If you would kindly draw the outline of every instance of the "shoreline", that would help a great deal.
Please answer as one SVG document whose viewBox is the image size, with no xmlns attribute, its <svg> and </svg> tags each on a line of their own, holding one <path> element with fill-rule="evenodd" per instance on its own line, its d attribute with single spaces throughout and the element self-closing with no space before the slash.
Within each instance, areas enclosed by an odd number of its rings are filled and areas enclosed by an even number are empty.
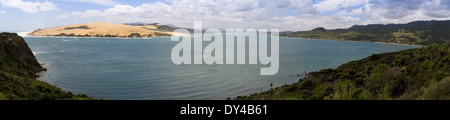
<svg viewBox="0 0 450 120">
<path fill-rule="evenodd" d="M 313 40 L 323 40 L 338 41 L 343 41 L 358 42 L 362 42 L 373 43 L 386 44 L 401 45 L 416 46 L 420 47 L 425 46 L 427 45 L 422 45 L 406 44 L 398 43 L 382 42 L 377 42 L 363 41 L 359 41 L 345 40 L 329 39 L 310 39 Z M 306 38 L 295 37 L 281 36 L 285 38 L 289 38 L 304 39 L 308 39 Z"/>
<path fill-rule="evenodd" d="M 387 44 L 401 45 L 407 45 L 412 46 L 416 46 L 421 47 L 426 45 L 420 45 L 406 44 L 396 43 L 382 42 L 371 42 L 374 43 Z M 359 42 L 366 42 L 364 41 L 356 41 Z"/>
<path fill-rule="evenodd" d="M 44 37 L 53 38 L 104 38 L 122 39 L 147 39 L 156 38 L 154 37 L 82 37 L 72 36 L 74 37 L 68 36 L 21 36 L 24 37 L 41 37 L 46 38 Z M 326 39 L 310 39 L 313 40 L 322 40 L 337 41 L 341 41 L 358 42 L 376 43 L 382 44 L 386 44 L 401 45 L 416 46 L 421 47 L 426 45 L 420 45 L 408 44 L 396 43 L 382 42 L 378 42 L 360 41 L 344 40 Z M 291 37 L 281 36 L 279 37 L 288 38 L 303 39 L 307 39 L 306 38 L 292 37 Z M 157 36 L 160 37 L 172 37 L 170 36 Z M 184 36 L 189 36 L 187 35 L 181 35 Z"/>
<path fill-rule="evenodd" d="M 131 37 L 74 37 L 58 36 L 28 36 L 23 38 L 72 38 L 77 39 L 81 38 L 82 39 L 87 38 L 85 39 L 90 38 L 105 39 L 146 39 L 157 38 L 166 37 L 170 37 L 172 36 L 167 36 L 151 37 L 133 37 L 135 38 Z"/>
<path fill-rule="evenodd" d="M 140 39 L 149 38 L 154 38 L 152 37 L 91 37 L 75 36 L 21 36 L 24 37 L 42 37 L 57 38 L 142 38 Z M 170 36 L 155 36 L 158 37 L 172 37 Z"/>
<path fill-rule="evenodd" d="M 37 62 L 41 65 L 42 69 L 43 70 L 38 71 L 35 73 L 36 77 L 36 80 L 42 81 L 44 81 L 38 78 L 40 78 L 44 75 L 47 70 L 47 64 L 43 62 L 39 62 L 39 61 Z"/>
<path fill-rule="evenodd" d="M 31 35 L 27 34 L 26 36 L 20 36 L 23 37 L 51 37 L 60 38 L 58 37 L 63 38 L 129 38 L 144 39 L 149 38 L 160 37 L 164 37 L 179 36 L 193 36 L 191 35 L 187 35 L 179 33 L 172 33 L 170 34 L 169 34 L 165 36 L 161 36 L 147 37 L 96 37 L 88 36 L 90 37 L 78 36 L 41 36 Z"/>
</svg>

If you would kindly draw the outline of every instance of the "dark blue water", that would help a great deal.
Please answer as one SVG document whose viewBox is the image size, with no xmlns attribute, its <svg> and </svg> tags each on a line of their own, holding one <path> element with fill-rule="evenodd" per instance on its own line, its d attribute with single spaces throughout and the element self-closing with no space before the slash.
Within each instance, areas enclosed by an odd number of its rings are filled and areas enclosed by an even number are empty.
<svg viewBox="0 0 450 120">
<path fill-rule="evenodd" d="M 344 63 L 363 58 L 375 53 L 389 52 L 418 47 L 413 46 L 357 42 L 301 39 L 287 38 L 280 38 L 280 67 L 277 75 L 269 76 L 260 76 L 260 65 L 176 65 L 172 63 L 170 54 L 172 49 L 178 42 L 172 42 L 169 37 L 158 37 L 146 39 L 88 38 L 24 37 L 39 61 L 45 63 L 48 70 L 43 75 L 40 80 L 44 81 L 68 91 L 75 93 L 83 93 L 95 98 L 118 99 L 224 99 L 241 95 L 245 95 L 270 89 L 270 83 L 273 83 L 274 87 L 297 82 L 299 78 L 290 76 L 305 72 L 315 71 L 326 68 L 335 68 Z"/>
</svg>

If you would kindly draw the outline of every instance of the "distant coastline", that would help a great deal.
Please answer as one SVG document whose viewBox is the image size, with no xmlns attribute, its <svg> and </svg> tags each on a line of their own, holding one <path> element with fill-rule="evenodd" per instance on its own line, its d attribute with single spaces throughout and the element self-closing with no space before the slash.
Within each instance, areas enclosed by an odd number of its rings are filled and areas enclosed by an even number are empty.
<svg viewBox="0 0 450 120">
<path fill-rule="evenodd" d="M 416 46 L 425 46 L 423 45 L 407 44 L 402 43 L 398 43 L 382 42 L 378 42 L 364 41 L 360 41 L 346 40 L 330 39 L 312 39 L 315 40 L 323 40 L 338 41 L 342 41 L 357 42 L 362 42 L 375 43 L 386 44 L 401 45 Z M 308 39 L 306 38 L 292 37 L 284 36 L 282 37 L 286 38 L 290 38 L 303 39 Z"/>
<path fill-rule="evenodd" d="M 280 33 L 280 36 L 285 37 L 289 37 L 311 39 L 338 40 L 353 41 L 357 41 L 370 42 L 406 45 L 426 45 L 435 44 L 442 45 L 450 43 L 450 20 L 437 21 L 436 19 L 431 21 L 415 21 L 405 24 L 388 24 L 384 25 L 380 24 L 358 25 L 355 25 L 347 29 L 326 29 L 322 27 L 319 27 L 309 31 L 301 31 L 293 32 L 289 31 Z"/>
<path fill-rule="evenodd" d="M 69 25 L 51 28 L 45 29 L 37 29 L 25 35 L 23 33 L 22 36 L 35 37 L 43 37 L 41 36 L 48 37 L 94 37 L 99 38 L 97 37 L 120 38 L 148 38 L 152 37 L 171 36 L 174 29 L 165 25 L 162 25 L 158 23 L 141 25 L 119 24 L 115 23 L 95 22 L 94 23 L 82 24 Z"/>
</svg>

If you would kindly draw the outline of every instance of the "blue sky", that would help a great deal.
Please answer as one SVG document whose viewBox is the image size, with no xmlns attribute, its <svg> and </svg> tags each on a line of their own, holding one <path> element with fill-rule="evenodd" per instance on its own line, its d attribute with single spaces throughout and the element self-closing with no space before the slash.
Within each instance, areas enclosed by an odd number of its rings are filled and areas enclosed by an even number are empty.
<svg viewBox="0 0 450 120">
<path fill-rule="evenodd" d="M 450 20 L 450 0 L 0 0 L 0 31 L 30 31 L 39 28 L 47 28 L 72 24 L 96 22 L 107 22 L 120 23 L 137 22 L 171 24 L 182 27 L 192 27 L 194 21 L 203 21 L 203 26 L 209 28 L 230 28 L 234 29 L 238 28 L 271 29 L 289 30 L 293 31 L 302 30 L 309 30 L 318 27 L 324 27 L 328 29 L 343 28 L 347 28 L 355 24 L 375 24 L 398 23 L 405 23 L 418 20 Z"/>
</svg>

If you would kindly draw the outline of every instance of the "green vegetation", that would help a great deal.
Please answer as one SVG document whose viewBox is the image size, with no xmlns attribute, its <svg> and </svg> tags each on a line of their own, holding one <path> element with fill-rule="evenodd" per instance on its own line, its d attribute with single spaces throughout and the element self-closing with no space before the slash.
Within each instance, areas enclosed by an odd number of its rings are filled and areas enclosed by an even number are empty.
<svg viewBox="0 0 450 120">
<path fill-rule="evenodd" d="M 285 37 L 296 37 L 310 39 L 318 39 L 341 40 L 357 41 L 374 42 L 383 42 L 404 44 L 421 45 L 427 45 L 436 43 L 441 45 L 450 43 L 450 21 L 417 21 L 406 24 L 392 24 L 384 25 L 376 24 L 364 26 L 358 25 L 353 26 L 347 29 L 343 29 L 327 30 L 321 27 L 308 31 L 290 32 L 279 34 Z"/>
<path fill-rule="evenodd" d="M 175 30 L 175 29 L 170 27 L 166 25 L 159 25 L 161 26 L 157 26 L 157 30 L 164 31 L 170 31 L 171 32 Z"/>
<path fill-rule="evenodd" d="M 324 69 L 317 72 L 313 72 L 309 73 L 308 77 L 300 79 L 299 82 L 289 85 L 285 85 L 266 92 L 256 93 L 249 96 L 239 96 L 234 99 L 243 100 L 269 100 L 273 99 L 296 100 L 369 100 L 418 99 L 433 99 L 431 100 L 441 99 L 450 100 L 450 45 L 441 45 L 433 44 L 426 47 L 416 49 L 412 49 L 389 53 L 375 54 L 363 59 L 350 62 L 342 65 L 335 69 Z"/>
<path fill-rule="evenodd" d="M 88 26 L 84 25 L 80 26 L 74 27 L 65 27 L 64 30 L 78 29 L 90 29 Z"/>
<path fill-rule="evenodd" d="M 159 32 L 155 32 L 155 35 L 158 36 L 171 36 L 171 34 L 161 33 Z"/>
<path fill-rule="evenodd" d="M 61 37 L 116 37 L 127 38 L 125 37 L 132 38 L 140 38 L 145 37 L 162 36 L 172 36 L 169 34 L 162 33 L 158 32 L 153 33 L 155 34 L 142 35 L 138 33 L 132 33 L 126 36 L 113 35 L 109 34 L 101 35 L 102 34 L 91 35 L 87 34 L 83 35 L 77 34 L 79 35 L 73 34 L 75 33 L 67 34 L 63 33 L 57 34 L 54 36 Z"/>
<path fill-rule="evenodd" d="M 62 91 L 61 89 L 44 82 L 40 81 L 39 81 L 34 78 L 25 77 L 7 73 L 3 71 L 0 71 L 0 100 L 58 100 L 56 99 L 65 100 L 70 100 L 75 99 L 80 100 L 84 100 L 93 99 L 91 98 L 90 98 L 85 95 L 76 95 L 69 92 Z"/>
<path fill-rule="evenodd" d="M 65 92 L 61 90 L 61 89 L 44 82 L 36 80 L 37 74 L 35 74 L 39 72 L 45 70 L 37 61 L 35 57 L 32 52 L 23 38 L 14 33 L 0 33 L 0 100 L 36 100 L 75 99 L 79 100 L 82 99 L 93 99 L 83 95 L 76 95 L 69 92 Z"/>
<path fill-rule="evenodd" d="M 140 37 L 142 36 L 138 33 L 132 33 L 126 37 L 130 37 L 133 38 L 136 37 Z"/>
</svg>

